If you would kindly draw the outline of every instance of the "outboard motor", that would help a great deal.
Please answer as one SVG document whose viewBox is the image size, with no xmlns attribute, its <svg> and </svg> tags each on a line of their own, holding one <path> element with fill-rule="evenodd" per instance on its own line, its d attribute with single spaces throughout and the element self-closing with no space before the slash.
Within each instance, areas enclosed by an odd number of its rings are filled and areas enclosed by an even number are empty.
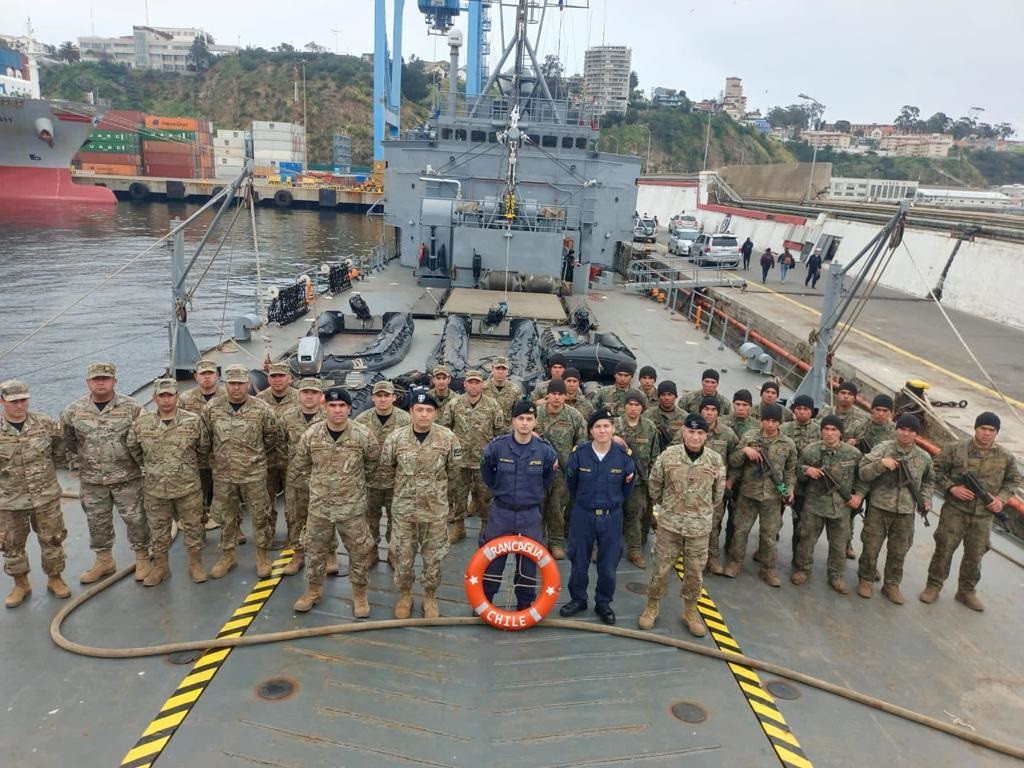
<svg viewBox="0 0 1024 768">
<path fill-rule="evenodd" d="M 372 319 L 372 315 L 369 306 L 359 293 L 354 293 L 349 300 L 349 305 L 358 319 L 364 322 L 368 322 Z"/>
<path fill-rule="evenodd" d="M 317 376 L 320 372 L 323 361 L 323 349 L 319 337 L 314 335 L 301 338 L 298 344 L 293 366 L 298 374 L 302 376 Z"/>
<path fill-rule="evenodd" d="M 575 329 L 581 334 L 586 333 L 593 327 L 589 311 L 586 307 L 580 306 L 573 313 L 573 324 Z"/>
<path fill-rule="evenodd" d="M 508 310 L 508 304 L 503 301 L 489 308 L 483 323 L 487 326 L 495 326 L 502 322 L 506 317 Z"/>
</svg>

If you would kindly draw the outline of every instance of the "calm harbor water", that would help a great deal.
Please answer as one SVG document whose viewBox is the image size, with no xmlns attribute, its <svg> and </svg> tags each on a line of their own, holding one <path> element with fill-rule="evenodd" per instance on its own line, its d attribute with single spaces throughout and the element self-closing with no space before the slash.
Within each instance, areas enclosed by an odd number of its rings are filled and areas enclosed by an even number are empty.
<svg viewBox="0 0 1024 768">
<path fill-rule="evenodd" d="M 118 391 L 129 393 L 161 373 L 167 365 L 169 348 L 167 325 L 170 314 L 170 249 L 169 240 L 102 285 L 115 272 L 167 233 L 175 218 L 185 219 L 201 207 L 193 204 L 118 204 L 114 209 L 40 212 L 0 211 L 0 282 L 4 316 L 0 326 L 0 380 L 12 377 L 23 378 L 31 385 L 32 408 L 55 415 L 69 402 L 85 392 L 84 367 L 93 359 L 112 360 L 118 367 Z M 381 220 L 360 214 L 257 208 L 256 221 L 263 285 L 285 286 L 322 263 L 367 254 L 381 239 Z M 200 350 L 232 335 L 234 318 L 255 308 L 256 260 L 248 211 L 243 210 L 230 232 L 226 231 L 234 212 L 227 212 L 185 284 L 192 287 L 220 245 L 220 253 L 195 293 L 188 322 Z M 11 353 L 3 354 L 43 323 L 99 285 L 95 292 Z M 207 211 L 186 233 L 187 259 L 213 214 Z"/>
</svg>

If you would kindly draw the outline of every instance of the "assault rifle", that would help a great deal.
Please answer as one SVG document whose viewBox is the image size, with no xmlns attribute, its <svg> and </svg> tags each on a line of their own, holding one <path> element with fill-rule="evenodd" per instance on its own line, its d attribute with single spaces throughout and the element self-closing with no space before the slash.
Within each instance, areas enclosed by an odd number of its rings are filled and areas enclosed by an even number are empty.
<svg viewBox="0 0 1024 768">
<path fill-rule="evenodd" d="M 859 438 L 857 441 L 857 448 L 865 455 L 869 453 L 873 449 L 874 445 L 869 439 L 865 438 Z"/>
<path fill-rule="evenodd" d="M 770 462 L 762 449 L 754 447 L 759 456 L 760 468 L 762 473 L 766 472 L 769 476 L 775 489 L 783 500 L 788 501 L 790 493 L 787 485 Z"/>
<path fill-rule="evenodd" d="M 930 523 L 928 519 L 928 507 L 919 487 L 913 478 L 910 469 L 904 460 L 900 459 L 896 459 L 901 480 L 900 484 L 906 485 L 914 500 L 917 512 L 922 516 L 925 527 L 930 527 Z"/>
<path fill-rule="evenodd" d="M 829 491 L 839 493 L 844 502 L 849 502 L 853 495 L 845 491 L 837 480 L 825 466 L 814 465 L 823 472 L 823 478 Z"/>
<path fill-rule="evenodd" d="M 972 472 L 964 472 L 962 478 L 962 483 L 971 490 L 975 497 L 981 500 L 986 507 L 994 500 L 993 498 L 982 485 L 976 475 Z M 1006 526 L 1007 520 L 1005 513 L 1000 512 L 998 513 L 993 513 L 998 520 Z"/>
</svg>

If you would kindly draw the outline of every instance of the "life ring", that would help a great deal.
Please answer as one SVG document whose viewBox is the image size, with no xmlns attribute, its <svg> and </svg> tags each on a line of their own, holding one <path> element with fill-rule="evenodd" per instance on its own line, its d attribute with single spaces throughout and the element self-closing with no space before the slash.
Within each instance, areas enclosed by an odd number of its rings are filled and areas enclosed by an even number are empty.
<svg viewBox="0 0 1024 768">
<path fill-rule="evenodd" d="M 527 629 L 537 624 L 551 611 L 557 600 L 560 588 L 560 576 L 556 562 L 544 546 L 532 539 L 519 535 L 507 535 L 490 540 L 475 552 L 466 568 L 465 585 L 467 597 L 475 613 L 492 626 L 509 631 L 517 631 Z M 486 569 L 495 558 L 508 555 L 522 555 L 536 562 L 540 574 L 539 595 L 531 606 L 522 611 L 507 611 L 497 608 L 486 598 L 483 587 Z"/>
</svg>

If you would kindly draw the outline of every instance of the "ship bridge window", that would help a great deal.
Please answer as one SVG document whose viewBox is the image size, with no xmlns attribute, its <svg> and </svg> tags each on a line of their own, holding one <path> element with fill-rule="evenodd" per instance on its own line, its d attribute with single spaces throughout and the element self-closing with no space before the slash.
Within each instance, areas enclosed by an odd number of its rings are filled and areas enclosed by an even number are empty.
<svg viewBox="0 0 1024 768">
<path fill-rule="evenodd" d="M 585 150 L 587 146 L 587 139 L 584 137 L 579 137 L 575 139 L 576 148 L 578 149 Z"/>
<path fill-rule="evenodd" d="M 485 142 L 486 138 L 486 132 L 479 130 L 473 130 L 471 133 L 471 141 L 475 143 L 481 143 Z"/>
<path fill-rule="evenodd" d="M 488 133 L 487 139 L 488 143 L 492 143 L 493 144 L 497 143 L 497 133 L 493 131 Z"/>
<path fill-rule="evenodd" d="M 562 137 L 561 144 L 562 149 L 572 149 L 574 145 L 574 141 L 572 137 L 568 136 Z"/>
<path fill-rule="evenodd" d="M 466 141 L 467 137 L 467 131 L 464 129 L 455 129 L 455 141 Z"/>
<path fill-rule="evenodd" d="M 542 146 L 546 148 L 557 148 L 558 144 L 558 136 L 544 135 L 542 138 Z"/>
<path fill-rule="evenodd" d="M 442 140 L 452 140 L 452 128 L 441 128 L 441 136 Z"/>
<path fill-rule="evenodd" d="M 536 146 L 539 146 L 541 140 L 539 134 L 528 134 L 529 142 Z"/>
</svg>

